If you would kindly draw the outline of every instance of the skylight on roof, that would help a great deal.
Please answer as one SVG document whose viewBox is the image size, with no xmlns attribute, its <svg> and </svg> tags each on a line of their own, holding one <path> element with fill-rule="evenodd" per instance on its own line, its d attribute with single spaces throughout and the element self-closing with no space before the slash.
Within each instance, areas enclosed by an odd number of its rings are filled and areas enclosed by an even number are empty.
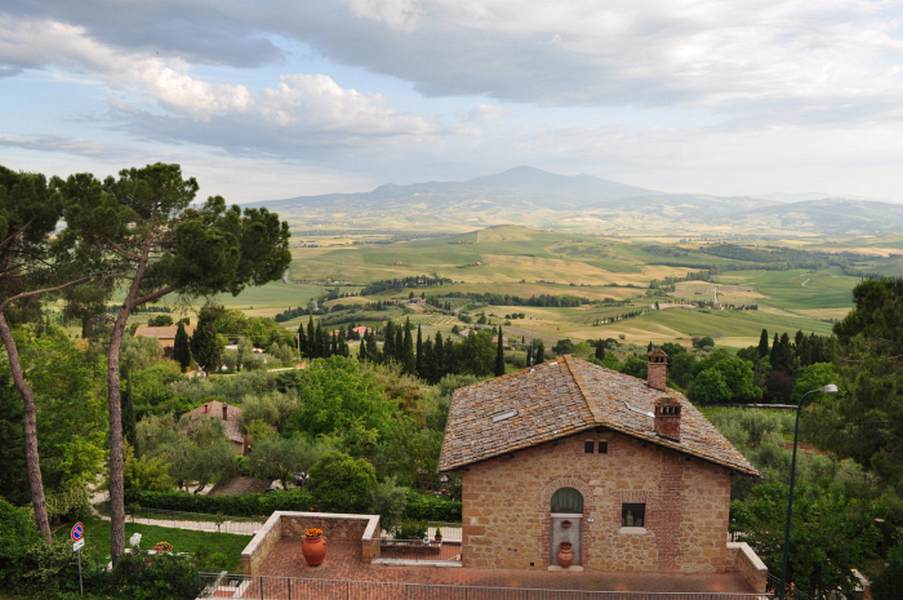
<svg viewBox="0 0 903 600">
<path fill-rule="evenodd" d="M 491 418 L 493 423 L 497 423 L 511 418 L 517 415 L 518 411 L 515 409 L 511 409 L 505 411 L 494 414 Z"/>
</svg>

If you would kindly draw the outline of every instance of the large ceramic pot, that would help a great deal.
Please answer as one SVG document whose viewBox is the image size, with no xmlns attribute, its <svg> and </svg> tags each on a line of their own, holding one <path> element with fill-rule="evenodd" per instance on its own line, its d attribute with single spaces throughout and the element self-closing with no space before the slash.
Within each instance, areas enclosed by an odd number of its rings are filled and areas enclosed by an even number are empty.
<svg viewBox="0 0 903 600">
<path fill-rule="evenodd" d="M 565 569 L 569 568 L 573 562 L 574 558 L 574 554 L 571 542 L 561 542 L 557 555 L 557 559 L 559 566 Z"/>
<path fill-rule="evenodd" d="M 322 535 L 312 536 L 305 535 L 302 542 L 302 553 L 306 562 L 309 566 L 314 567 L 321 565 L 325 558 L 327 550 L 326 542 Z"/>
</svg>

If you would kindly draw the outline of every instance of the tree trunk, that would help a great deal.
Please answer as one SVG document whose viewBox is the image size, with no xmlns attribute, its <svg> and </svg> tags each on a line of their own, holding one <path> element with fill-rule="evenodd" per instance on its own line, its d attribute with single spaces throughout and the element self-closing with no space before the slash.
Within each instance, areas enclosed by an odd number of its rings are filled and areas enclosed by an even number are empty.
<svg viewBox="0 0 903 600">
<path fill-rule="evenodd" d="M 26 460 L 27 469 L 36 524 L 45 542 L 50 544 L 52 539 L 45 499 L 44 490 L 40 466 L 36 417 L 36 409 L 32 390 L 25 377 L 16 344 L 4 314 L 0 311 L 0 336 L 6 349 L 14 381 L 24 403 L 24 425 Z"/>
<path fill-rule="evenodd" d="M 123 554 L 125 547 L 124 471 L 122 416 L 120 370 L 119 366 L 121 345 L 125 329 L 130 313 L 131 296 L 120 309 L 113 327 L 107 358 L 107 372 L 110 450 L 109 462 L 110 488 L 111 546 L 111 556 L 114 561 Z"/>
</svg>

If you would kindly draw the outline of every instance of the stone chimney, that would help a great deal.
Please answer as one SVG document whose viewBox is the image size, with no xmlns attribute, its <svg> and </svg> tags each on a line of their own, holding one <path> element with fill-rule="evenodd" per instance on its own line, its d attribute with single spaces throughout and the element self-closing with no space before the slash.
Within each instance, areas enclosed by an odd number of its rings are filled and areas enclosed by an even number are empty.
<svg viewBox="0 0 903 600">
<path fill-rule="evenodd" d="M 224 403 L 222 405 L 222 418 L 224 421 L 228 419 L 228 405 Z"/>
<path fill-rule="evenodd" d="M 670 439 L 676 441 L 680 441 L 681 404 L 676 398 L 666 396 L 656 400 L 654 408 L 654 431 L 658 436 Z"/>
<path fill-rule="evenodd" d="M 648 354 L 647 379 L 647 385 L 651 388 L 662 391 L 666 390 L 667 380 L 667 355 L 661 348 L 656 348 Z"/>
</svg>

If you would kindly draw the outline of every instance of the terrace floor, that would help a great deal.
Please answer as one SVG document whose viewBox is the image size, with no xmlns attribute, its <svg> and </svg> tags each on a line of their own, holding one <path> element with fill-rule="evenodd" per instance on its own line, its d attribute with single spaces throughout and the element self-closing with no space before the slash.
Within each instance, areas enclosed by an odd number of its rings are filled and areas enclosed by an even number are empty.
<svg viewBox="0 0 903 600">
<path fill-rule="evenodd" d="M 396 566 L 362 564 L 360 556 L 360 543 L 329 543 L 326 561 L 319 567 L 308 567 L 302 558 L 299 540 L 283 539 L 274 546 L 262 563 L 259 575 L 326 579 L 482 586 L 590 590 L 665 592 L 730 592 L 747 593 L 753 591 L 738 573 L 701 575 L 633 573 L 567 572 L 551 572 L 543 570 L 479 569 L 460 567 Z"/>
</svg>

